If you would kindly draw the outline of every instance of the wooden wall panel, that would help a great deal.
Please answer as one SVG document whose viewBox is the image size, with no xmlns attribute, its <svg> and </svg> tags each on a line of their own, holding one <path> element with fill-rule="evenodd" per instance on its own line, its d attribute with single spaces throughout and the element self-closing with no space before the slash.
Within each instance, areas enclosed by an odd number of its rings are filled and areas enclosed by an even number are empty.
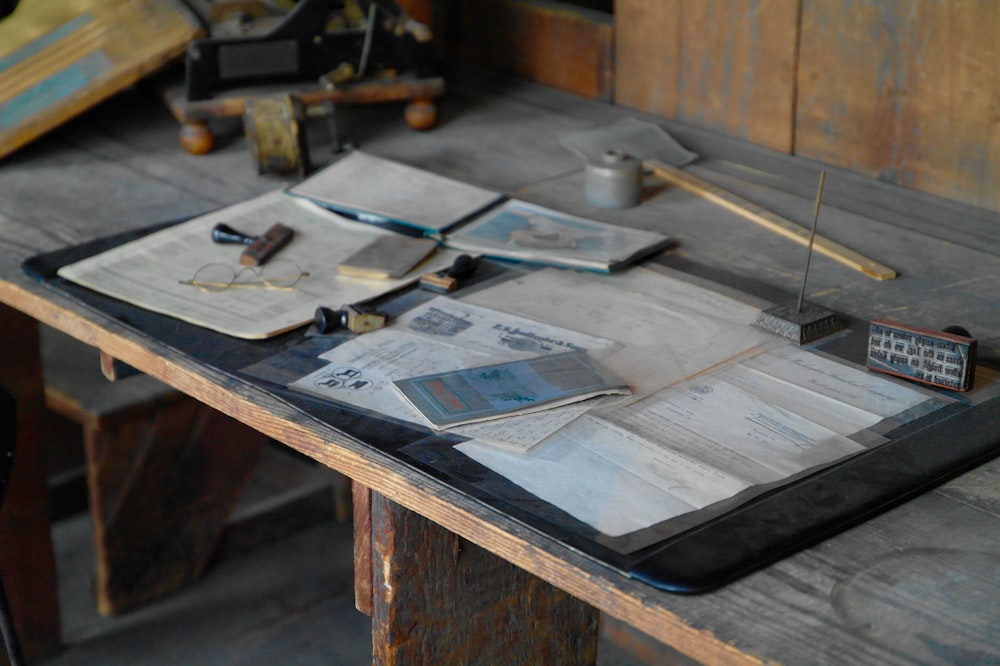
<svg viewBox="0 0 1000 666">
<path fill-rule="evenodd" d="M 615 7 L 616 35 L 616 103 L 706 128 L 785 152 L 792 151 L 796 59 L 800 0 L 617 0 Z"/>
<path fill-rule="evenodd" d="M 670 118 L 676 118 L 678 109 L 678 85 L 680 70 L 680 0 L 663 0 L 656 2 L 645 0 L 615 0 L 615 103 Z"/>
<path fill-rule="evenodd" d="M 415 19 L 427 25 L 433 29 L 433 0 L 397 0 L 398 5 Z"/>
<path fill-rule="evenodd" d="M 457 62 L 476 65 L 526 78 L 592 99 L 612 100 L 614 33 L 613 20 L 610 14 L 546 0 L 446 0 L 448 34 L 443 38 L 449 46 L 449 54 Z"/>
<path fill-rule="evenodd" d="M 447 39 L 452 59 L 511 73 L 593 98 L 606 99 L 612 90 L 615 103 L 704 128 L 779 151 L 797 154 L 893 183 L 1000 212 L 1000 45 L 1000 1 L 990 0 L 614 0 L 613 73 L 609 73 L 609 25 L 598 28 L 582 19 L 588 10 L 574 11 L 549 0 L 439 0 L 451 28 Z"/>
<path fill-rule="evenodd" d="M 909 0 L 905 2 L 804 0 L 796 136 L 796 153 L 909 187 L 996 210 L 1000 209 L 1000 77 L 1000 3 L 993 0 Z"/>
</svg>

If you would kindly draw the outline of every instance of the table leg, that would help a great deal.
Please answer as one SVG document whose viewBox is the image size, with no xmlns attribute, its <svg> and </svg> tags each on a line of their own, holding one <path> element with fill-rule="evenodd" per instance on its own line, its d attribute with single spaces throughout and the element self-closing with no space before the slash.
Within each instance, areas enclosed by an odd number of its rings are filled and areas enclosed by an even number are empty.
<svg viewBox="0 0 1000 666">
<path fill-rule="evenodd" d="M 428 520 L 373 492 L 371 498 L 373 660 L 377 665 L 430 664 L 595 664 L 597 655 L 598 613 L 594 608 Z"/>
<path fill-rule="evenodd" d="M 25 660 L 33 661 L 58 650 L 60 639 L 60 620 L 57 594 L 55 562 L 48 515 L 48 488 L 44 430 L 46 416 L 38 340 L 38 325 L 36 321 L 0 303 L 0 381 L 16 400 L 18 434 L 11 478 L 0 516 L 0 568 Z"/>
<path fill-rule="evenodd" d="M 367 487 L 356 482 L 352 482 L 352 498 L 354 541 L 355 587 L 355 605 L 357 610 L 368 616 L 373 614 L 373 601 L 372 536 L 371 509 L 372 491 Z"/>
</svg>

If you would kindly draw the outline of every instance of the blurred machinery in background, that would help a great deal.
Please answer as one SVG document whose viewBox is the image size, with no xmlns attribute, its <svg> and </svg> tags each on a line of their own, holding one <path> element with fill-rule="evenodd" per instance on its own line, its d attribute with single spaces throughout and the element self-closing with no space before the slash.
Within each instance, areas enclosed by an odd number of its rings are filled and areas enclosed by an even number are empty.
<svg viewBox="0 0 1000 666">
<path fill-rule="evenodd" d="M 438 114 L 433 100 L 444 92 L 444 80 L 434 75 L 432 35 L 429 27 L 413 19 L 392 0 L 216 0 L 208 9 L 209 37 L 193 41 L 186 51 L 183 93 L 172 95 L 169 106 L 181 124 L 181 145 L 194 155 L 209 152 L 215 143 L 210 125 L 213 119 L 242 116 L 247 137 L 259 172 L 305 172 L 309 161 L 304 134 L 305 113 L 313 106 L 327 116 L 335 150 L 340 149 L 335 114 L 338 104 L 365 104 L 406 101 L 404 117 L 409 126 L 422 130 L 435 126 Z"/>
</svg>

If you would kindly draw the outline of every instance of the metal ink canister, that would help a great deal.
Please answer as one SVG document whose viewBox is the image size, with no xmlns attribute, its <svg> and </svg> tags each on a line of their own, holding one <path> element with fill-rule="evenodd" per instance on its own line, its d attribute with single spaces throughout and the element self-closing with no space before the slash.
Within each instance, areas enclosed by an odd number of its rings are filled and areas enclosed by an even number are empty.
<svg viewBox="0 0 1000 666">
<path fill-rule="evenodd" d="M 640 204 L 642 196 L 642 166 L 639 160 L 621 151 L 608 150 L 595 160 L 588 162 L 586 169 L 585 191 L 587 200 L 593 205 L 604 208 L 627 208 Z"/>
</svg>

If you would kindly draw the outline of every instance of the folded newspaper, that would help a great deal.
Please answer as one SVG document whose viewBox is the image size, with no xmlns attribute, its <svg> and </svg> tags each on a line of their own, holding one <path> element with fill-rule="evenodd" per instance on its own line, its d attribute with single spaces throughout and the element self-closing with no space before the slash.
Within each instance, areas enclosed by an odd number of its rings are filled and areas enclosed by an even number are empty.
<svg viewBox="0 0 1000 666">
<path fill-rule="evenodd" d="M 394 381 L 394 385 L 434 428 L 442 430 L 463 424 L 540 411 L 607 394 L 630 395 L 631 389 L 612 373 L 597 364 L 584 352 L 575 351 L 522 360 L 426 375 Z"/>
</svg>

